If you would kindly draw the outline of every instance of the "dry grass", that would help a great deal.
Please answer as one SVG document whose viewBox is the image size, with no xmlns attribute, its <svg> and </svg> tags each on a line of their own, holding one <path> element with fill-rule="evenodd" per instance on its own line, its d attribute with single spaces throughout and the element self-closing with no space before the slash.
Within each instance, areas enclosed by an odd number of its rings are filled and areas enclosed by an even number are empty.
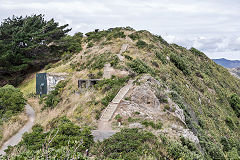
<svg viewBox="0 0 240 160">
<path fill-rule="evenodd" d="M 100 110 L 101 106 L 100 102 L 104 95 L 93 89 L 86 90 L 79 94 L 75 93 L 78 91 L 78 79 L 88 78 L 89 70 L 87 69 L 80 71 L 73 71 L 70 65 L 72 63 L 85 62 L 89 60 L 88 58 L 90 54 L 93 57 L 108 51 L 114 54 L 118 54 L 121 48 L 122 44 L 127 43 L 131 45 L 133 44 L 127 40 L 118 39 L 113 41 L 112 45 L 106 45 L 102 46 L 100 42 L 96 43 L 94 47 L 90 48 L 90 51 L 86 53 L 87 49 L 87 44 L 83 44 L 83 50 L 68 61 L 66 63 L 58 62 L 61 65 L 57 65 L 47 70 L 48 71 L 43 70 L 40 72 L 66 72 L 70 73 L 69 77 L 69 81 L 62 94 L 62 101 L 53 109 L 48 109 L 41 111 L 43 105 L 39 104 L 39 98 L 28 98 L 28 103 L 34 108 L 36 115 L 35 123 L 38 123 L 42 125 L 47 129 L 47 124 L 54 118 L 66 115 L 70 119 L 76 124 L 81 125 L 86 124 L 92 126 L 96 126 L 97 121 L 95 119 L 95 114 L 96 116 L 95 110 Z M 33 75 L 27 78 L 23 84 L 19 87 L 24 93 L 24 95 L 28 95 L 30 93 L 35 92 L 35 73 Z"/>
<path fill-rule="evenodd" d="M 13 116 L 8 122 L 3 124 L 2 129 L 2 138 L 0 142 L 0 146 L 2 146 L 5 141 L 6 141 L 15 134 L 27 123 L 28 119 L 28 118 L 25 112 L 22 112 L 22 113 L 16 116 Z"/>
</svg>

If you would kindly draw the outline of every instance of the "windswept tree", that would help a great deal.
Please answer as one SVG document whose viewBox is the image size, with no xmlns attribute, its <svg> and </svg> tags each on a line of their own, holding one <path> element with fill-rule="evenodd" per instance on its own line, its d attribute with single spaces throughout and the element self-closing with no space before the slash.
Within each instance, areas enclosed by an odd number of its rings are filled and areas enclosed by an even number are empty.
<svg viewBox="0 0 240 160">
<path fill-rule="evenodd" d="M 58 51 L 60 47 L 57 42 L 63 38 L 71 29 L 67 28 L 68 24 L 61 26 L 53 19 L 48 21 L 44 19 L 44 16 L 40 14 L 41 15 L 35 15 L 23 17 L 22 16 L 18 17 L 14 16 L 11 18 L 4 19 L 0 27 L 0 77 L 4 75 L 10 76 L 18 74 L 23 74 L 30 69 L 33 69 L 56 59 L 60 53 Z"/>
</svg>

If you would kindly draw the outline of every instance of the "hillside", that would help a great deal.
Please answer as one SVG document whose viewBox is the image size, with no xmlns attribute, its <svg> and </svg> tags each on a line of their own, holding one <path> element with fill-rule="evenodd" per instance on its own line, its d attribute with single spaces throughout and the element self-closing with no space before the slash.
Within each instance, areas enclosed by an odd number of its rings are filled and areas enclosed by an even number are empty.
<svg viewBox="0 0 240 160">
<path fill-rule="evenodd" d="M 129 159 L 162 159 L 230 159 L 239 158 L 240 152 L 240 126 L 239 122 L 240 110 L 240 81 L 229 73 L 228 70 L 218 65 L 201 52 L 193 48 L 189 50 L 175 44 L 169 44 L 159 36 L 144 30 L 136 31 L 129 27 L 125 28 L 117 28 L 96 32 L 89 32 L 82 40 L 82 50 L 78 53 L 65 52 L 59 62 L 47 65 L 41 72 L 68 73 L 69 76 L 67 80 L 58 84 L 54 92 L 45 97 L 39 98 L 35 94 L 35 74 L 29 76 L 19 87 L 24 94 L 30 104 L 36 110 L 36 121 L 37 125 L 30 134 L 25 137 L 23 141 L 18 147 L 9 150 L 7 156 L 12 156 L 18 154 L 23 156 L 22 148 L 26 149 L 28 157 L 34 157 L 34 153 L 40 153 L 44 141 L 44 137 L 61 134 L 58 138 L 60 142 L 55 141 L 49 147 L 56 149 L 56 154 L 61 149 L 61 153 L 67 153 L 65 148 L 59 148 L 59 145 L 68 146 L 65 138 L 70 136 L 72 141 L 80 139 L 75 135 L 82 135 L 82 144 L 87 144 L 76 150 L 83 155 L 85 150 L 89 149 L 88 157 L 99 159 L 116 158 Z M 110 128 L 119 133 L 102 142 L 93 143 L 88 131 L 81 129 L 86 127 L 90 130 L 97 130 L 101 120 L 101 116 L 122 87 L 128 85 L 133 82 L 118 104 L 113 116 L 110 120 Z M 100 81 L 96 86 L 78 91 L 78 79 L 100 79 L 104 77 L 110 77 Z M 33 139 L 30 144 L 29 137 L 39 137 Z M 74 149 L 75 145 L 71 140 L 70 144 Z M 67 132 L 64 128 L 72 131 Z"/>
<path fill-rule="evenodd" d="M 235 68 L 240 67 L 240 61 L 238 60 L 228 60 L 224 58 L 220 58 L 222 59 L 213 59 L 214 62 L 226 68 Z"/>
<path fill-rule="evenodd" d="M 240 68 L 231 68 L 233 69 L 229 69 L 230 73 L 238 78 L 240 78 Z"/>
</svg>

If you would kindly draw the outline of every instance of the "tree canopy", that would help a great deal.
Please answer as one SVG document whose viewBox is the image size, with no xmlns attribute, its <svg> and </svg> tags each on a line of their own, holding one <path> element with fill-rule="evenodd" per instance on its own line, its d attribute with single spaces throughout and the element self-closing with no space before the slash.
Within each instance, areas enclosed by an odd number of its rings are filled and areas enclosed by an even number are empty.
<svg viewBox="0 0 240 160">
<path fill-rule="evenodd" d="M 51 56 L 54 55 L 59 54 L 58 50 L 58 46 L 57 42 L 63 38 L 71 29 L 67 29 L 68 24 L 60 26 L 59 23 L 52 19 L 48 21 L 44 19 L 44 15 L 40 14 L 41 15 L 35 15 L 23 17 L 22 16 L 18 17 L 14 16 L 11 18 L 4 19 L 0 26 L 0 76 L 4 74 L 8 74 L 9 75 L 17 73 L 22 73 L 28 70 L 33 68 L 37 65 L 44 63 L 47 63 L 53 60 L 57 56 Z"/>
</svg>

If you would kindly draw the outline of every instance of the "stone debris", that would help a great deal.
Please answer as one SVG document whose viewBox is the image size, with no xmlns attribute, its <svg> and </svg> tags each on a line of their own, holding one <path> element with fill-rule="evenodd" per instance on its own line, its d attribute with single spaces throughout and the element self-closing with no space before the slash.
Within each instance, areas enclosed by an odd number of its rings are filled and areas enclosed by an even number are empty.
<svg viewBox="0 0 240 160">
<path fill-rule="evenodd" d="M 139 123 L 131 123 L 133 124 L 129 124 L 129 128 L 143 128 L 143 125 Z"/>
</svg>

